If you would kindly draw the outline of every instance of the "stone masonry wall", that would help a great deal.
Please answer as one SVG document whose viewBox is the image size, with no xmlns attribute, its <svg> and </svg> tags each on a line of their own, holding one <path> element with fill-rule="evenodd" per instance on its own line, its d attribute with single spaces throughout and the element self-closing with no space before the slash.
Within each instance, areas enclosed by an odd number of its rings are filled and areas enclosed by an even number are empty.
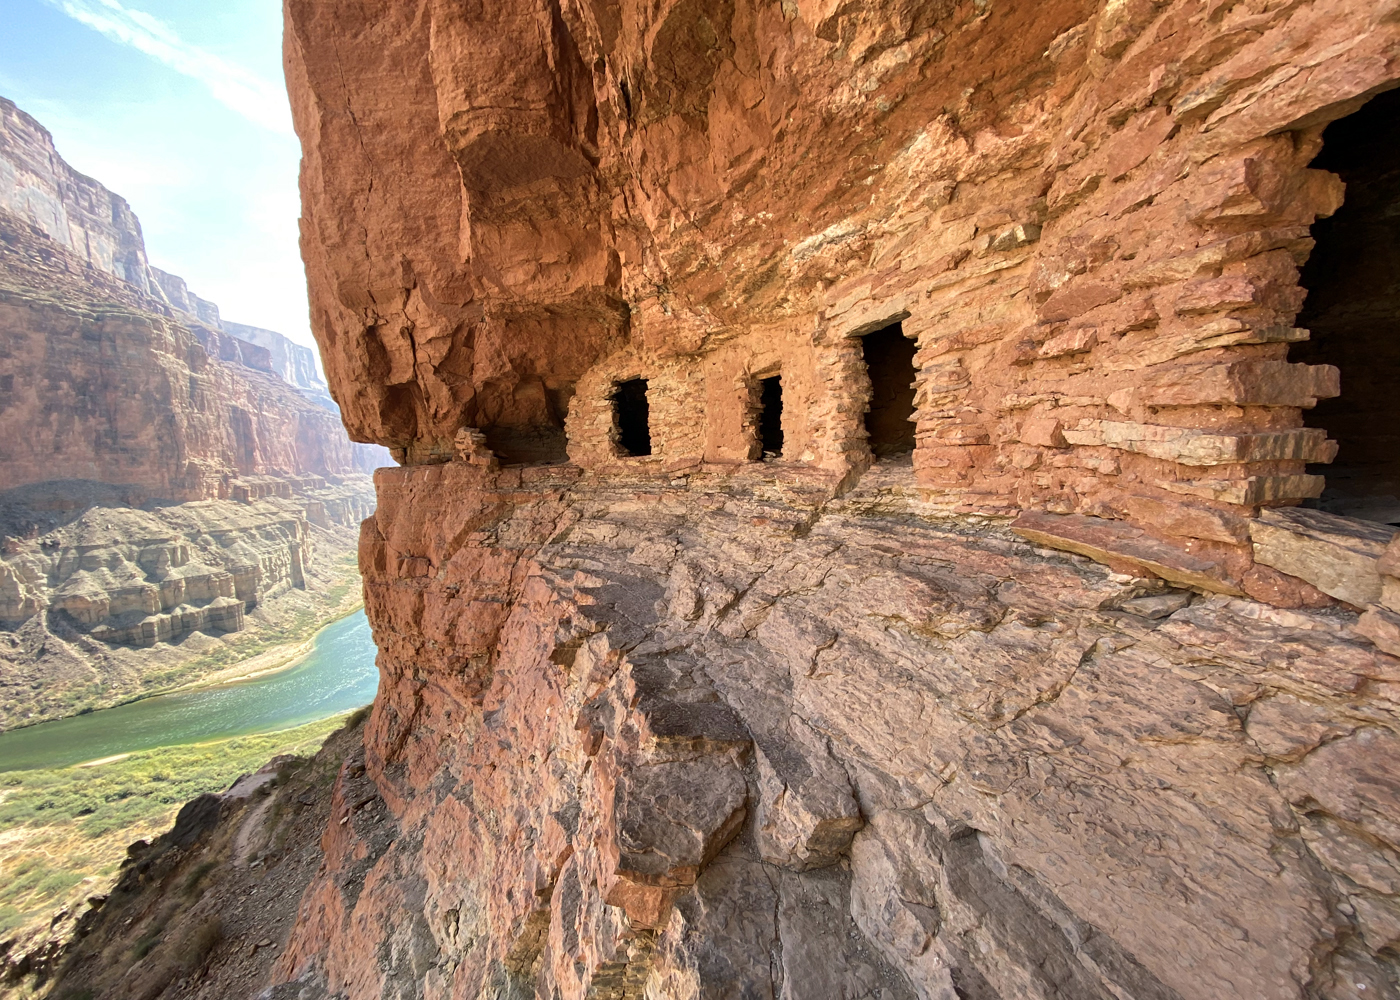
<svg viewBox="0 0 1400 1000">
<path fill-rule="evenodd" d="M 1132 561 L 1130 538 L 1146 533 L 1160 563 L 1194 585 L 1294 604 L 1322 598 L 1254 565 L 1247 520 L 1261 508 L 1318 496 L 1324 483 L 1304 468 L 1334 456 L 1324 430 L 1303 427 L 1302 411 L 1342 391 L 1334 367 L 1288 361 L 1303 295 L 1297 272 L 1312 245 L 1308 227 L 1343 203 L 1343 184 L 1312 168 L 1324 126 L 1400 80 L 1392 5 L 1171 2 L 919 5 L 701 7 L 522 4 L 507 16 L 428 2 L 415 20 L 364 6 L 364 33 L 322 23 L 317 7 L 289 2 L 289 78 L 308 155 L 303 178 L 316 323 L 353 427 L 414 461 L 443 459 L 459 426 L 481 427 L 489 437 L 550 420 L 539 380 L 577 392 L 567 432 L 571 460 L 600 470 L 617 458 L 605 401 L 621 371 L 650 376 L 658 469 L 750 457 L 743 374 L 779 365 L 790 372 L 791 459 L 843 474 L 865 467 L 860 370 L 843 341 L 897 319 L 919 344 L 917 482 L 952 509 L 1013 515 L 1021 510 L 1109 519 L 1118 559 Z M 360 55 L 382 70 L 343 80 L 321 50 L 331 41 L 377 47 Z M 367 96 L 393 93 L 372 135 L 323 109 L 339 101 L 376 115 Z M 1062 521 L 1052 534 L 1086 551 L 1089 527 Z M 494 79 L 495 43 L 510 52 L 512 85 Z M 462 46 L 496 39 L 469 60 Z"/>
<path fill-rule="evenodd" d="M 308 888 L 268 998 L 551 998 L 1323 1000 L 1400 996 L 1395 684 L 1400 680 L 1400 546 L 1394 527 L 1306 508 L 1336 447 L 1302 413 L 1347 389 L 1325 358 L 1290 361 L 1313 225 L 1347 197 L 1336 175 L 1313 167 L 1326 126 L 1400 83 L 1400 2 L 1240 0 L 864 0 L 512 0 L 496 3 L 285 0 L 287 78 L 302 149 L 303 238 L 315 332 L 351 433 L 391 448 L 405 467 L 377 472 L 378 507 L 359 549 L 383 679 L 366 735 L 365 772 L 341 774 L 321 872 Z M 916 344 L 916 447 L 910 459 L 873 462 L 864 422 L 873 394 L 859 338 L 895 324 Z M 647 379 L 652 455 L 624 455 L 611 399 L 621 381 Z M 782 375 L 784 454 L 756 462 L 755 383 Z"/>
</svg>

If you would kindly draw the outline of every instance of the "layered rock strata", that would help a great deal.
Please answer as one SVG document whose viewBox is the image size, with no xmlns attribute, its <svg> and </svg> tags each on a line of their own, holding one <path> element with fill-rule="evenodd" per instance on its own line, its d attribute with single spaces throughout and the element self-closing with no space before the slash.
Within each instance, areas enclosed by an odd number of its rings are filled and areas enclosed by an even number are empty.
<svg viewBox="0 0 1400 1000">
<path fill-rule="evenodd" d="M 353 560 L 358 523 L 374 509 L 374 493 L 367 477 L 349 476 L 332 483 L 312 476 L 291 480 L 265 478 L 235 485 L 236 499 L 130 506 L 118 491 L 92 482 L 45 483 L 0 494 L 0 523 L 4 537 L 0 560 L 0 730 L 107 705 L 191 681 L 229 665 L 241 649 L 306 637 L 318 622 L 349 612 L 359 601 L 359 587 Z"/>
<path fill-rule="evenodd" d="M 338 475 L 358 472 L 357 456 L 336 415 L 307 399 L 273 372 L 268 352 L 210 328 L 182 322 L 156 301 L 139 295 L 129 283 L 86 267 L 81 260 L 13 216 L 0 212 L 0 461 L 8 488 L 60 478 L 91 480 L 125 486 L 136 504 L 148 499 L 189 500 L 230 496 L 234 481 L 244 476 L 301 474 Z"/>
<path fill-rule="evenodd" d="M 30 224 L 92 269 L 122 280 L 118 290 L 124 299 L 135 293 L 142 309 L 171 316 L 191 330 L 212 358 L 275 374 L 318 405 L 338 415 L 338 410 L 318 369 L 313 351 L 274 331 L 222 319 L 218 305 L 193 293 L 183 278 L 150 265 L 139 220 L 125 200 L 96 181 L 75 171 L 59 154 L 49 131 L 11 102 L 0 97 L 0 208 Z M 367 473 L 390 460 L 379 447 L 352 447 L 358 470 Z"/>
<path fill-rule="evenodd" d="M 409 467 L 378 472 L 379 505 L 359 548 L 384 681 L 365 738 L 370 794 L 344 778 L 313 879 L 268 995 L 277 997 L 1278 998 L 1400 997 L 1400 837 L 1395 828 L 1400 617 L 1393 527 L 1296 507 L 1319 494 L 1336 445 L 1302 413 L 1347 388 L 1326 356 L 1290 362 L 1314 222 L 1345 203 L 1344 183 L 1310 162 L 1341 134 L 1328 128 L 1400 84 L 1400 4 L 1238 2 L 698 3 L 326 4 L 287 0 L 286 66 L 303 157 L 304 240 L 315 330 L 351 432 L 390 446 Z M 779 400 L 781 454 L 762 457 Z"/>
<path fill-rule="evenodd" d="M 311 884 L 276 975 L 312 997 L 1029 997 L 1396 997 L 1400 918 L 1394 768 L 1400 660 L 1377 651 L 1345 613 L 1279 610 L 1250 600 L 1202 596 L 1115 574 L 1086 559 L 1033 548 L 993 523 L 950 517 L 920 499 L 906 471 L 877 468 L 839 500 L 818 477 L 784 473 L 764 479 L 698 475 L 674 486 L 632 479 L 583 486 L 566 470 L 488 471 L 459 463 L 378 473 L 380 508 L 364 527 L 360 553 L 384 679 L 367 734 L 366 765 L 387 813 L 347 778 L 322 841 L 328 867 Z"/>
<path fill-rule="evenodd" d="M 94 179 L 77 172 L 56 152 L 50 132 L 10 101 L 0 97 L 0 208 L 30 222 L 59 244 L 96 269 L 121 279 L 146 295 L 160 295 L 160 272 L 150 266 L 138 218 L 125 200 Z"/>
<path fill-rule="evenodd" d="M 915 345 L 916 479 L 956 511 L 1070 513 L 1135 525 L 1221 592 L 1306 604 L 1254 559 L 1245 521 L 1261 508 L 1318 496 L 1324 480 L 1307 468 L 1335 457 L 1325 427 L 1305 427 L 1302 411 L 1345 390 L 1326 354 L 1296 364 L 1288 351 L 1310 335 L 1294 322 L 1305 295 L 1298 272 L 1315 242 L 1308 227 L 1344 203 L 1338 175 L 1312 166 L 1328 127 L 1400 81 L 1395 13 L 1390 5 L 1173 2 L 913 5 L 533 3 L 504 7 L 369 4 L 349 13 L 289 0 L 287 73 L 304 150 L 305 245 L 317 333 L 352 430 L 423 462 L 444 456 L 465 423 L 507 461 L 563 458 L 601 473 L 627 464 L 670 468 L 753 457 L 751 398 L 757 380 L 782 374 L 784 459 L 845 474 L 871 459 L 861 414 L 869 392 L 859 338 L 896 322 Z M 651 396 L 651 456 L 634 461 L 617 445 L 609 398 L 618 382 L 646 378 Z M 1382 343 L 1387 308 L 1350 311 Z M 1373 393 L 1375 427 L 1397 418 Z"/>
</svg>

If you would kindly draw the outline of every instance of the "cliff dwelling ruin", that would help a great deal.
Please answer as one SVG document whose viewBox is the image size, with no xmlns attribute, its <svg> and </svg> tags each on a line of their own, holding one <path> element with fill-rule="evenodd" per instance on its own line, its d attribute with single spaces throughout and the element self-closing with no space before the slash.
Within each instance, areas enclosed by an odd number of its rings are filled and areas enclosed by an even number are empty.
<svg viewBox="0 0 1400 1000">
<path fill-rule="evenodd" d="M 633 457 L 644 457 L 652 454 L 647 379 L 628 379 L 616 385 L 612 395 L 617 443 L 623 455 Z"/>
<path fill-rule="evenodd" d="M 1364 1000 L 1400 997 L 1400 563 L 1395 404 L 1400 0 L 1219 0 L 563 2 L 287 4 L 286 71 L 302 150 L 303 238 L 315 330 L 351 436 L 392 448 L 359 548 L 382 679 L 359 764 L 342 771 L 317 872 L 275 968 L 271 997 L 1071 1000 Z"/>
<path fill-rule="evenodd" d="M 771 375 L 760 379 L 758 383 L 758 405 L 756 438 L 758 446 L 758 458 L 781 458 L 783 453 L 783 404 L 781 375 Z"/>
<path fill-rule="evenodd" d="M 904 336 L 901 325 L 897 323 L 861 337 L 862 353 L 870 385 L 870 395 L 864 416 L 865 429 L 871 454 L 876 460 L 913 452 L 915 445 L 915 418 L 914 391 L 917 375 L 914 365 L 915 343 Z"/>
</svg>

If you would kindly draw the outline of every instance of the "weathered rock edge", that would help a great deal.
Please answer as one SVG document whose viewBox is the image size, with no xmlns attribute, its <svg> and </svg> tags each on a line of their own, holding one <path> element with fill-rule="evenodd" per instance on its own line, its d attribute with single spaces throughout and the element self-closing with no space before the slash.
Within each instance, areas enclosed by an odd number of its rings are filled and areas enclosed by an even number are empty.
<svg viewBox="0 0 1400 1000">
<path fill-rule="evenodd" d="M 829 996 L 1263 998 L 1397 995 L 1396 787 L 1398 659 L 1375 650 L 1348 611 L 1281 611 L 1249 600 L 1195 597 L 1024 543 L 994 524 L 948 519 L 920 500 L 908 470 L 877 468 L 841 499 L 813 477 L 695 478 L 669 488 L 642 481 L 582 482 L 569 469 L 491 471 L 460 463 L 379 472 L 379 511 L 363 526 L 361 557 L 384 681 L 367 732 L 366 765 L 397 831 L 333 815 L 323 841 L 327 867 L 310 885 L 276 977 L 348 997 Z"/>
</svg>

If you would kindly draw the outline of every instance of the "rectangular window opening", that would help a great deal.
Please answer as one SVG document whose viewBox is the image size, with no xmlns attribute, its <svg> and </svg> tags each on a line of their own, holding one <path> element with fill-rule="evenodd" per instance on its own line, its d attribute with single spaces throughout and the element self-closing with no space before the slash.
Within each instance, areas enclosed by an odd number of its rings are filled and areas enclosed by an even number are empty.
<svg viewBox="0 0 1400 1000">
<path fill-rule="evenodd" d="M 864 358 L 872 392 L 870 404 L 865 420 L 870 449 L 877 460 L 891 458 L 912 452 L 915 446 L 914 401 L 916 372 L 913 359 L 918 346 L 904 335 L 900 324 L 896 323 L 861 338 Z"/>
<path fill-rule="evenodd" d="M 783 402 L 781 376 L 776 375 L 761 380 L 759 397 L 758 432 L 762 460 L 778 459 L 782 457 L 784 442 L 782 419 Z"/>
<path fill-rule="evenodd" d="M 625 381 L 617 384 L 612 397 L 618 445 L 626 455 L 636 457 L 652 455 L 652 447 L 649 423 L 648 380 L 638 378 Z"/>
</svg>

